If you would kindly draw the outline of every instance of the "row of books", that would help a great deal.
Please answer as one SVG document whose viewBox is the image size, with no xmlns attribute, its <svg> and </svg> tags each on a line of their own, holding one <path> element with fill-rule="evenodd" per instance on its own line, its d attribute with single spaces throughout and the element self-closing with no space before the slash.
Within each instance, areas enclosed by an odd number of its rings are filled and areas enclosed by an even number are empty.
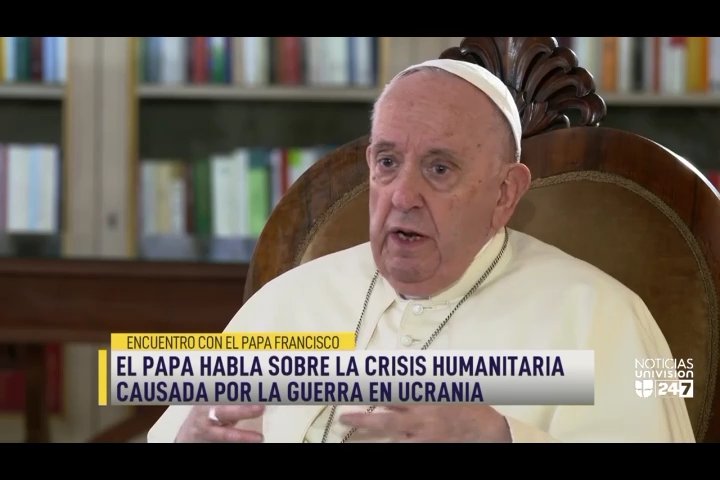
<svg viewBox="0 0 720 480">
<path fill-rule="evenodd" d="M 212 155 L 206 158 L 188 160 L 176 159 L 144 159 L 141 163 L 141 180 L 139 188 L 139 216 L 141 220 L 141 235 L 145 237 L 189 235 L 218 238 L 256 238 L 262 231 L 271 211 L 294 181 L 328 151 L 328 147 L 288 148 L 248 148 L 242 147 L 230 152 Z"/>
<path fill-rule="evenodd" d="M 378 69 L 378 39 L 374 37 L 140 37 L 137 58 L 140 83 L 171 85 L 198 84 L 232 84 L 244 86 L 288 85 L 295 86 L 373 87 L 377 85 Z"/>
<path fill-rule="evenodd" d="M 0 83 L 14 83 L 18 82 L 29 83 L 65 84 L 67 74 L 67 37 L 0 37 Z"/>
<path fill-rule="evenodd" d="M 60 196 L 60 146 L 53 144 L 2 144 L 0 148 L 0 232 L 11 234 L 55 234 L 59 232 Z"/>
<path fill-rule="evenodd" d="M 598 89 L 603 92 L 618 93 L 645 93 L 668 94 L 707 93 L 720 90 L 720 37 L 560 37 L 558 42 L 576 51 L 580 65 L 585 68 L 594 76 Z"/>
</svg>

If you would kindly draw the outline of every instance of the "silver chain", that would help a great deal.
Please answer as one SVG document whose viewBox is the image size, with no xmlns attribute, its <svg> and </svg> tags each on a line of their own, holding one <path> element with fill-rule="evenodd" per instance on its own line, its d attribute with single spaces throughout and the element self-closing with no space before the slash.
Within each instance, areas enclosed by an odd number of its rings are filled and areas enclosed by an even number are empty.
<svg viewBox="0 0 720 480">
<path fill-rule="evenodd" d="M 458 302 L 441 324 L 434 331 L 423 345 L 420 350 L 427 350 L 462 304 L 471 296 L 476 292 L 478 288 L 482 285 L 501 259 L 506 249 L 509 233 L 505 228 L 505 235 L 502 247 L 492 263 L 478 280 L 462 298 Z M 380 273 L 376 270 L 367 292 L 359 320 L 355 330 L 355 339 L 356 345 L 360 329 L 363 322 L 366 311 L 379 274 Z M 337 409 L 337 405 L 333 405 L 331 409 L 322 439 L 322 443 L 326 443 L 333 421 Z M 354 427 L 342 438 L 340 443 L 346 443 L 356 431 L 358 427 Z M 371 406 L 367 409 L 367 413 L 372 413 L 376 408 L 376 406 Z"/>
</svg>

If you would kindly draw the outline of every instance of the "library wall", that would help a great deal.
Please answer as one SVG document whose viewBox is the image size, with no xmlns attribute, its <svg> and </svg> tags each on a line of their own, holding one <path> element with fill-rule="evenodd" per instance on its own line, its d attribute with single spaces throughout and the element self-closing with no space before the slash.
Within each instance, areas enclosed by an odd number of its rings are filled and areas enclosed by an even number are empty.
<svg viewBox="0 0 720 480">
<path fill-rule="evenodd" d="M 707 174 L 713 174 L 720 169 L 720 148 L 716 126 L 720 118 L 720 37 L 559 37 L 559 43 L 574 50 L 581 64 L 593 74 L 598 90 L 608 105 L 608 115 L 601 125 L 633 132 L 663 144 Z"/>
</svg>

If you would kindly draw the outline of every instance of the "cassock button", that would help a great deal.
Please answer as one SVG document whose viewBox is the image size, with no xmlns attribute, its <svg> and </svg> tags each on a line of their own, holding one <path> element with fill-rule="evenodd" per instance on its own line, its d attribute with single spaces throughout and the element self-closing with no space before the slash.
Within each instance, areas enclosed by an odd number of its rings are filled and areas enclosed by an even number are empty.
<svg viewBox="0 0 720 480">
<path fill-rule="evenodd" d="M 408 347 L 412 345 L 414 341 L 414 340 L 411 336 L 407 335 L 404 335 L 401 339 L 401 341 L 402 345 Z"/>
<path fill-rule="evenodd" d="M 413 307 L 413 313 L 417 315 L 418 315 L 422 314 L 424 309 L 422 305 L 419 304 L 415 304 Z"/>
</svg>

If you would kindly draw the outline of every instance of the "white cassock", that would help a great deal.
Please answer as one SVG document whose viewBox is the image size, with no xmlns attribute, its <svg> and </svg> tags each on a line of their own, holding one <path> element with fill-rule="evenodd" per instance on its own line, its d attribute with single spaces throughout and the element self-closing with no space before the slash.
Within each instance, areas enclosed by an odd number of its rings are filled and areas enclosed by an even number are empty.
<svg viewBox="0 0 720 480">
<path fill-rule="evenodd" d="M 513 442 L 691 442 L 695 440 L 684 400 L 676 396 L 640 398 L 635 392 L 635 358 L 673 358 L 667 342 L 643 301 L 625 286 L 598 269 L 532 237 L 509 229 L 509 243 L 497 266 L 479 289 L 456 311 L 429 349 L 578 349 L 595 351 L 595 405 L 555 406 L 551 405 L 495 406 L 508 420 Z M 368 288 L 376 268 L 368 242 L 302 265 L 269 282 L 244 305 L 227 326 L 226 331 L 355 331 Z M 481 250 L 461 279 L 447 290 L 427 300 L 403 300 L 381 276 L 376 282 L 357 341 L 357 349 L 419 349 L 497 256 L 505 237 L 501 231 Z M 268 406 L 263 418 L 263 432 L 266 442 L 320 442 L 330 413 L 326 406 L 310 405 L 306 406 Z M 149 442 L 172 442 L 191 407 L 171 406 L 148 433 Z M 339 442 L 349 429 L 336 420 L 345 411 L 366 410 L 361 406 L 340 406 L 326 441 Z M 358 432 L 350 441 L 384 441 L 365 437 Z"/>
</svg>

